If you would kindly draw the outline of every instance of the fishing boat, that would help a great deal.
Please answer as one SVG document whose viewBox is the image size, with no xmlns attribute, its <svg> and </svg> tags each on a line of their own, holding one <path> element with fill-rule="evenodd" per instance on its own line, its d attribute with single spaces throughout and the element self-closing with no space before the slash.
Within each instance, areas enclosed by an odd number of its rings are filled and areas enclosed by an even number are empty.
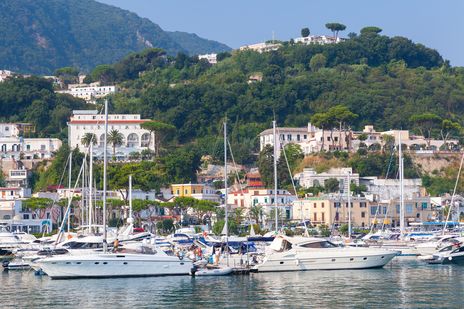
<svg viewBox="0 0 464 309">
<path fill-rule="evenodd" d="M 291 271 L 318 270 L 357 269 L 378 268 L 382 267 L 392 260 L 399 252 L 390 250 L 360 247 L 340 247 L 323 238 L 295 237 L 290 237 L 279 235 L 274 240 L 269 247 L 262 261 L 253 267 L 253 271 L 262 272 Z"/>
</svg>

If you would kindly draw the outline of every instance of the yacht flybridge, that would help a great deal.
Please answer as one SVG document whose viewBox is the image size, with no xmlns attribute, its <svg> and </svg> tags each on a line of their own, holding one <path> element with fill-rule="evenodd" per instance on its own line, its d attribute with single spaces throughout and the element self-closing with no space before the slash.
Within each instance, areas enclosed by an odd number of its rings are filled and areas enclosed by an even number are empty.
<svg viewBox="0 0 464 309">
<path fill-rule="evenodd" d="M 322 270 L 349 269 L 355 269 L 378 268 L 382 267 L 394 258 L 399 252 L 389 250 L 360 247 L 340 247 L 323 238 L 316 238 L 277 236 L 268 248 L 263 260 L 253 268 L 255 271 L 262 272 L 285 271 Z"/>
</svg>

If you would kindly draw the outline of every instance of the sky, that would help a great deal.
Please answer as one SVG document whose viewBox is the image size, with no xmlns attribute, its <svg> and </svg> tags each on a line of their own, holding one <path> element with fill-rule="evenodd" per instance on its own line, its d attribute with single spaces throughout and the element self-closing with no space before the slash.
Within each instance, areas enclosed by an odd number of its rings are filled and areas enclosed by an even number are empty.
<svg viewBox="0 0 464 309">
<path fill-rule="evenodd" d="M 345 37 L 350 31 L 358 33 L 363 26 L 376 26 L 383 29 L 383 34 L 390 36 L 403 36 L 437 50 L 455 66 L 464 66 L 464 42 L 462 32 L 464 28 L 464 0 L 319 0 L 234 0 L 230 1 L 220 0 L 97 0 L 103 3 L 110 4 L 131 11 L 156 23 L 165 30 L 191 32 L 203 37 L 224 43 L 234 48 L 271 39 L 274 33 L 275 39 L 284 40 L 300 36 L 301 28 L 308 27 L 312 34 L 331 34 L 325 27 L 326 22 L 339 22 L 346 25 Z"/>
</svg>

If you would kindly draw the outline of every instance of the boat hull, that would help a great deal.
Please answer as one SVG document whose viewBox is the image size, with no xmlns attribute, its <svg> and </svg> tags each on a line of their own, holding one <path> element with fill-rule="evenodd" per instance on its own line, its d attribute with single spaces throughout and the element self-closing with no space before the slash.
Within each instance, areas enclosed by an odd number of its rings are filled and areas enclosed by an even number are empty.
<svg viewBox="0 0 464 309">
<path fill-rule="evenodd" d="M 191 261 L 187 260 L 180 260 L 176 257 L 164 256 L 166 257 L 153 257 L 149 255 L 129 254 L 120 255 L 116 254 L 97 254 L 86 256 L 64 256 L 41 259 L 36 263 L 50 278 L 55 279 L 101 278 L 130 277 L 164 276 L 179 275 L 189 275 L 193 265 Z"/>
<path fill-rule="evenodd" d="M 363 255 L 355 256 L 357 255 L 349 256 L 350 257 L 333 255 L 334 256 L 314 257 L 299 257 L 295 255 L 291 257 L 272 257 L 264 260 L 264 262 L 255 266 L 254 270 L 258 272 L 291 271 L 325 270 L 359 269 L 381 268 L 393 259 L 398 253 L 396 252 L 385 252 L 379 254 Z"/>
</svg>

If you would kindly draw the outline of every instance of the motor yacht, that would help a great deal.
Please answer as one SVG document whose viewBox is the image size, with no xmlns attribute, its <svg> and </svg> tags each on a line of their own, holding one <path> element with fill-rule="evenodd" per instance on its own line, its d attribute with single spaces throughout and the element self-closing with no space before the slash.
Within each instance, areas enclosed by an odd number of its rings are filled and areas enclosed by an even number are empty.
<svg viewBox="0 0 464 309">
<path fill-rule="evenodd" d="M 396 256 L 399 252 L 382 249 L 377 249 L 361 247 L 340 247 L 323 238 L 292 237 L 282 236 L 277 236 L 268 248 L 263 260 L 252 269 L 255 271 L 262 272 L 285 271 L 320 270 L 353 269 L 379 268 L 384 266 Z"/>
<path fill-rule="evenodd" d="M 426 242 L 418 244 L 415 246 L 419 255 L 424 256 L 432 255 L 441 249 L 447 246 L 461 242 L 464 240 L 464 238 L 461 238 L 457 235 L 443 235 L 441 236 L 437 236 Z"/>
<path fill-rule="evenodd" d="M 457 243 L 450 245 L 444 247 L 434 254 L 427 259 L 424 259 L 427 263 L 432 264 L 457 264 L 464 265 L 464 243 L 460 242 L 462 243 Z"/>
<path fill-rule="evenodd" d="M 193 268 L 193 264 L 191 260 L 185 259 L 175 256 L 170 256 L 161 250 L 156 249 L 156 247 L 140 244 L 139 250 L 127 250 L 104 253 L 98 253 L 82 255 L 59 255 L 40 259 L 35 263 L 52 279 L 102 278 L 153 276 L 174 275 L 189 275 Z"/>
</svg>

